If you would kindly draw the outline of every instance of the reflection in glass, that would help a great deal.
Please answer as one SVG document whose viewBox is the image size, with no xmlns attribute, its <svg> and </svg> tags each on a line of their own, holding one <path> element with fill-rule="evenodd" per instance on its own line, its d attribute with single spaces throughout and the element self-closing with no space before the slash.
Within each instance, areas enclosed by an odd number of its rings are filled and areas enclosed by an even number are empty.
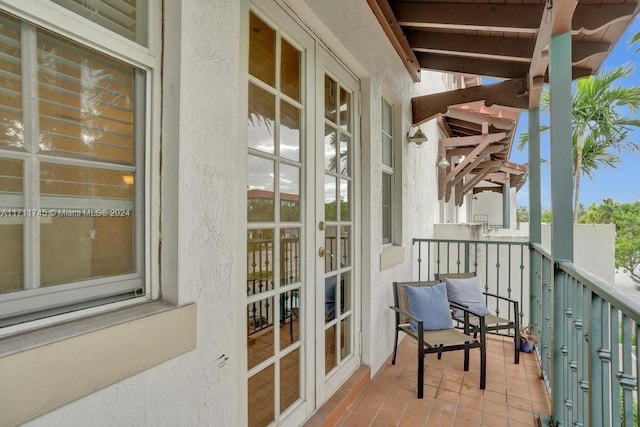
<svg viewBox="0 0 640 427">
<path fill-rule="evenodd" d="M 91 278 L 104 277 L 134 272 L 135 262 L 133 216 L 94 217 L 90 216 L 74 216 L 72 217 L 56 217 L 41 221 L 40 228 L 40 256 L 41 286 L 48 286 Z"/>
<path fill-rule="evenodd" d="M 275 420 L 275 406 L 274 402 L 275 388 L 275 371 L 273 364 L 252 376 L 248 381 L 248 425 L 254 427 L 265 427 Z"/>
<path fill-rule="evenodd" d="M 23 162 L 20 160 L 12 160 L 0 158 L 0 193 L 12 193 L 21 194 L 23 190 Z"/>
<path fill-rule="evenodd" d="M 325 322 L 329 322 L 336 318 L 336 301 L 336 290 L 337 276 L 332 276 L 325 278 Z"/>
<path fill-rule="evenodd" d="M 247 305 L 248 333 L 248 369 L 251 369 L 274 355 L 275 348 L 274 337 L 274 315 L 273 311 L 275 307 L 273 297 L 252 302 Z"/>
<path fill-rule="evenodd" d="M 382 174 L 382 233 L 383 243 L 391 243 L 391 225 L 392 221 L 391 216 L 391 189 L 392 175 L 384 172 Z"/>
<path fill-rule="evenodd" d="M 340 290 L 340 314 L 348 313 L 352 310 L 351 303 L 352 300 L 351 293 L 352 288 L 351 283 L 351 272 L 341 273 Z"/>
<path fill-rule="evenodd" d="M 391 135 L 392 131 L 392 108 L 390 104 L 383 99 L 382 102 L 382 129 L 385 134 Z"/>
<path fill-rule="evenodd" d="M 274 235 L 272 229 L 253 229 L 247 231 L 247 296 L 258 294 L 273 289 L 274 285 L 273 274 L 273 262 Z"/>
<path fill-rule="evenodd" d="M 252 84 L 249 84 L 249 101 L 248 130 L 248 147 L 272 154 L 274 153 L 274 136 L 275 114 L 275 95 L 268 92 Z"/>
<path fill-rule="evenodd" d="M 282 358 L 280 362 L 280 412 L 283 412 L 297 400 L 301 397 L 300 392 L 301 379 L 300 372 L 301 365 L 300 362 L 300 347 Z"/>
<path fill-rule="evenodd" d="M 0 99 L 0 147 L 18 149 L 24 149 L 24 127 L 22 115 L 22 81 L 21 56 L 20 25 L 19 21 L 0 12 L 0 70 L 0 91 L 2 95 Z"/>
<path fill-rule="evenodd" d="M 325 374 L 327 374 L 333 369 L 337 366 L 336 343 L 336 333 L 337 325 L 333 325 L 325 330 Z"/>
<path fill-rule="evenodd" d="M 89 198 L 98 198 L 128 200 L 133 200 L 133 185 L 129 184 L 134 181 L 132 173 L 104 169 L 70 166 L 45 163 L 40 164 L 40 191 L 41 195 L 67 196 Z"/>
<path fill-rule="evenodd" d="M 325 175 L 324 193 L 325 215 L 325 221 L 337 221 L 337 198 L 336 193 L 337 189 L 336 186 L 337 178 L 330 175 Z"/>
<path fill-rule="evenodd" d="M 284 39 L 282 39 L 281 46 L 281 91 L 286 95 L 300 102 L 301 78 L 300 68 L 301 60 L 301 52 L 299 51 Z"/>
<path fill-rule="evenodd" d="M 301 293 L 301 289 L 297 288 L 283 293 L 280 296 L 281 317 L 280 330 L 280 349 L 282 350 L 296 343 L 300 340 L 300 329 L 302 314 Z"/>
<path fill-rule="evenodd" d="M 330 77 L 325 75 L 324 89 L 325 99 L 324 106 L 325 104 L 325 118 L 333 123 L 337 124 L 337 101 L 338 87 L 337 82 Z"/>
<path fill-rule="evenodd" d="M 279 182 L 280 188 L 280 192 L 279 196 L 280 200 L 280 220 L 289 222 L 300 221 L 300 168 L 296 166 L 293 166 L 281 163 L 280 166 L 280 177 Z"/>
<path fill-rule="evenodd" d="M 392 141 L 391 137 L 383 133 L 382 136 L 382 161 L 385 166 L 393 167 Z"/>
<path fill-rule="evenodd" d="M 351 354 L 351 326 L 350 328 L 351 320 L 351 316 L 341 319 L 340 326 L 341 331 L 340 342 L 340 346 L 341 350 L 340 355 L 342 360 Z"/>
<path fill-rule="evenodd" d="M 337 172 L 337 160 L 336 156 L 337 152 L 337 133 L 333 128 L 329 126 L 325 126 L 324 143 L 324 159 L 325 157 L 324 165 L 325 169 L 333 172 Z"/>
<path fill-rule="evenodd" d="M 38 55 L 38 81 L 39 147 L 41 151 L 63 156 L 88 158 L 94 160 L 110 161 L 130 165 L 134 163 L 134 145 L 136 121 L 144 118 L 135 116 L 134 98 L 136 94 L 136 82 L 143 82 L 142 72 L 129 65 L 47 31 L 39 29 L 37 33 Z"/>
<path fill-rule="evenodd" d="M 351 181 L 340 179 L 340 221 L 351 221 L 351 212 L 350 195 Z"/>
<path fill-rule="evenodd" d="M 339 173 L 346 176 L 350 176 L 350 169 L 349 167 L 351 155 L 351 138 L 342 132 L 340 135 L 340 141 L 339 160 L 340 168 Z"/>
<path fill-rule="evenodd" d="M 341 226 L 340 249 L 340 264 L 341 268 L 346 267 L 351 265 L 350 254 L 349 248 L 351 247 L 351 226 Z"/>
<path fill-rule="evenodd" d="M 0 275 L 0 294 L 19 290 L 23 289 L 23 218 L 15 217 L 17 218 L 2 218 L 0 225 L 0 271 L 3 271 Z"/>
<path fill-rule="evenodd" d="M 338 227 L 334 225 L 335 226 L 327 226 L 325 232 L 325 254 L 324 258 L 325 262 L 325 273 L 328 272 L 334 271 L 338 268 L 337 257 L 338 257 L 337 230 Z"/>
<path fill-rule="evenodd" d="M 298 228 L 286 228 L 280 230 L 280 273 L 282 286 L 298 282 L 300 281 L 300 262 L 301 258 L 300 247 L 300 236 L 301 230 Z"/>
<path fill-rule="evenodd" d="M 351 132 L 351 94 L 341 87 L 340 90 L 340 126 L 348 132 Z"/>
<path fill-rule="evenodd" d="M 301 111 L 297 108 L 284 101 L 281 101 L 281 109 L 280 114 L 281 118 L 280 127 L 280 138 L 279 153 L 281 157 L 292 160 L 297 162 L 300 161 L 301 133 Z"/>
<path fill-rule="evenodd" d="M 249 68 L 249 74 L 257 78 L 275 88 L 275 42 L 276 32 L 254 14 L 250 13 L 250 29 Z"/>
<path fill-rule="evenodd" d="M 248 221 L 253 222 L 270 222 L 274 220 L 274 162 L 256 156 L 248 155 L 248 189 L 247 194 L 248 206 Z"/>
</svg>

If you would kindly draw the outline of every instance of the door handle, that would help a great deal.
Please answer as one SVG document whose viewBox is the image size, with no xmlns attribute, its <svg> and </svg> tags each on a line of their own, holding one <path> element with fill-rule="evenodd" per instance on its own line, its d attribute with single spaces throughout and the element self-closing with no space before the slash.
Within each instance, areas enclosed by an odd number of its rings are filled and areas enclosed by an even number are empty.
<svg viewBox="0 0 640 427">
<path fill-rule="evenodd" d="M 334 258 L 334 256 L 331 252 L 327 250 L 323 247 L 321 247 L 318 249 L 318 253 L 319 257 L 324 257 L 325 255 L 326 254 L 330 256 L 332 258 Z"/>
</svg>

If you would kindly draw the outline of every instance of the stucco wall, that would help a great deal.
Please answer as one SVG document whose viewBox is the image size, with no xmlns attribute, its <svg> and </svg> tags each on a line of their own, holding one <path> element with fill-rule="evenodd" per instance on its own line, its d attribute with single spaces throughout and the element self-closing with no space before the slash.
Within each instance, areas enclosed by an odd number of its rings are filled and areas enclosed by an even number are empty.
<svg viewBox="0 0 640 427">
<path fill-rule="evenodd" d="M 489 225 L 503 225 L 503 196 L 501 193 L 487 192 L 483 192 L 474 195 L 473 206 L 473 215 L 469 222 L 480 222 L 486 219 Z M 510 208 L 510 228 L 514 227 L 516 223 L 516 189 L 511 189 L 509 198 Z"/>
<path fill-rule="evenodd" d="M 246 76 L 247 62 L 248 0 L 176 1 L 165 1 L 165 25 L 163 84 L 162 239 L 162 294 L 166 300 L 181 304 L 192 302 L 197 304 L 197 349 L 33 420 L 29 425 L 244 425 L 246 421 L 246 331 L 244 275 L 245 267 L 246 116 L 247 106 Z M 423 82 L 415 85 L 365 2 L 333 0 L 289 0 L 298 17 L 361 78 L 362 96 L 362 213 L 361 274 L 363 340 L 362 359 L 375 372 L 391 353 L 393 336 L 391 281 L 412 279 L 412 237 L 432 235 L 437 212 L 435 167 L 437 128 L 434 122 L 422 125 L 430 140 L 422 149 L 406 143 L 404 136 L 411 122 L 410 97 L 445 90 L 451 78 L 437 73 L 423 73 Z M 380 99 L 383 93 L 401 106 L 402 196 L 402 234 L 398 242 L 404 249 L 404 261 L 381 272 L 381 180 Z"/>
</svg>

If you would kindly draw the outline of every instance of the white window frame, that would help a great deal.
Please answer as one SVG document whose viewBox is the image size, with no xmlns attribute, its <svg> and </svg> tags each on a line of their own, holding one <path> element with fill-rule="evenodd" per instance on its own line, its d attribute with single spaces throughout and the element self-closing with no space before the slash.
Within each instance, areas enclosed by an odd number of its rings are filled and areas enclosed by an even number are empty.
<svg viewBox="0 0 640 427">
<path fill-rule="evenodd" d="M 103 278 L 86 280 L 45 288 L 24 290 L 0 295 L 0 311 L 10 310 L 17 317 L 29 306 L 45 300 L 71 307 L 74 311 L 62 314 L 41 312 L 36 321 L 30 321 L 33 316 L 27 315 L 22 323 L 4 327 L 0 324 L 0 337 L 6 335 L 146 301 L 159 297 L 158 268 L 157 260 L 160 246 L 150 243 L 159 241 L 159 229 L 151 226 L 159 223 L 159 200 L 152 199 L 152 194 L 159 194 L 159 171 L 158 167 L 160 154 L 159 134 L 160 114 L 161 27 L 160 4 L 150 0 L 147 11 L 148 46 L 140 45 L 106 29 L 48 0 L 0 0 L 0 9 L 22 20 L 67 38 L 75 42 L 115 58 L 144 71 L 144 91 L 137 94 L 142 97 L 140 104 L 145 111 L 136 118 L 143 121 L 144 135 L 136 152 L 135 168 L 141 184 L 136 185 L 134 198 L 138 204 L 136 223 L 135 250 L 135 273 Z M 104 291 L 117 293 L 119 289 L 131 287 L 132 281 L 140 285 L 141 291 L 135 297 L 121 301 L 110 303 Z M 94 162 L 58 157 L 52 157 L 55 163 L 82 166 L 100 167 Z M 4 150 L 2 156 L 8 158 L 25 159 L 28 154 Z M 39 262 L 39 257 L 35 262 L 24 256 L 24 263 Z M 37 116 L 29 124 L 37 131 L 33 123 L 37 121 Z M 28 114 L 25 114 L 25 125 L 29 125 Z M 103 291 L 100 297 L 95 296 L 95 291 Z M 24 181 L 24 189 L 28 190 L 28 183 Z M 100 299 L 100 305 L 90 301 Z M 129 167 L 123 166 L 123 171 L 128 171 Z M 89 301 L 84 308 L 82 301 Z M 37 254 L 37 242 L 33 245 Z M 23 70 L 23 76 L 30 71 Z M 43 206 L 46 199 L 42 196 Z M 28 279 L 25 274 L 25 284 Z M 109 169 L 116 169 L 109 165 Z"/>
<path fill-rule="evenodd" d="M 390 204 L 389 208 L 390 234 L 388 237 L 384 235 L 384 208 L 381 217 L 382 224 L 381 237 L 383 245 L 393 245 L 395 237 L 395 228 L 394 226 L 396 213 L 395 210 L 395 195 L 396 191 L 395 187 L 396 165 L 396 149 L 397 141 L 395 125 L 396 112 L 393 104 L 384 95 L 381 99 L 381 119 L 380 124 L 382 155 L 381 160 L 382 180 L 386 175 L 390 176 Z M 391 139 L 391 166 L 384 163 L 384 140 L 385 136 Z M 384 127 L 383 111 L 386 103 L 389 106 L 391 117 L 390 116 L 391 133 L 385 132 Z M 381 204 L 384 203 L 384 186 L 381 182 Z"/>
</svg>

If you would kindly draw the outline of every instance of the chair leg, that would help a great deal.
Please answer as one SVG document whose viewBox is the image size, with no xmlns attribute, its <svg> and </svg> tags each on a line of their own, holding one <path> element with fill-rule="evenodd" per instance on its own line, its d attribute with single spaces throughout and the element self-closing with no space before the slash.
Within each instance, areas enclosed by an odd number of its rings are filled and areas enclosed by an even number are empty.
<svg viewBox="0 0 640 427">
<path fill-rule="evenodd" d="M 418 348 L 418 368 L 417 391 L 417 395 L 418 399 L 422 399 L 424 394 L 424 351 L 422 348 Z"/>
<path fill-rule="evenodd" d="M 392 365 L 395 365 L 397 352 L 398 338 L 398 331 L 396 328 L 395 334 L 394 347 L 392 361 Z"/>
<path fill-rule="evenodd" d="M 514 336 L 515 346 L 514 351 L 515 353 L 514 358 L 514 362 L 515 364 L 519 364 L 520 358 L 520 333 L 519 328 L 515 328 L 515 338 Z"/>
<path fill-rule="evenodd" d="M 468 345 L 465 345 L 464 352 L 464 371 L 468 371 L 469 369 L 469 356 L 470 350 Z"/>
<path fill-rule="evenodd" d="M 487 362 L 486 351 L 486 347 L 485 334 L 481 331 L 480 336 L 481 334 L 480 351 L 480 389 L 485 389 L 486 385 L 486 366 Z"/>
</svg>

